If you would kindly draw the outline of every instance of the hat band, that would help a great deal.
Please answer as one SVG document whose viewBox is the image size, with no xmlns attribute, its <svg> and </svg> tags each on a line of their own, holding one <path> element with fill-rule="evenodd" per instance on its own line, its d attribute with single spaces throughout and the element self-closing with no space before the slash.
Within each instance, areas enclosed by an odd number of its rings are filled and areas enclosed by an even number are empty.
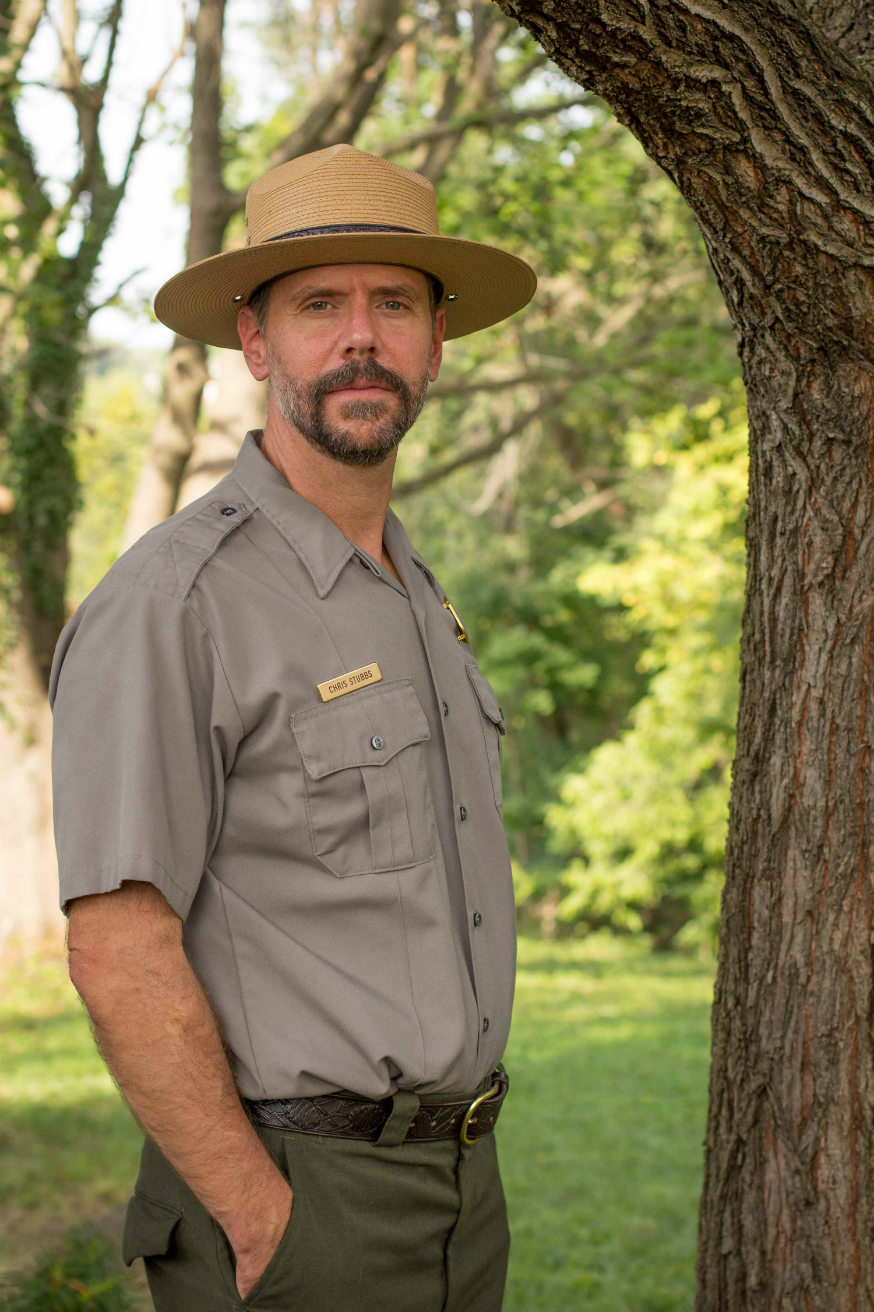
<svg viewBox="0 0 874 1312">
<path fill-rule="evenodd" d="M 378 224 L 333 224 L 301 229 L 284 232 L 268 239 L 268 241 L 300 237 L 353 233 L 364 233 L 387 232 L 421 235 L 428 235 L 419 230 L 410 228 Z"/>
</svg>

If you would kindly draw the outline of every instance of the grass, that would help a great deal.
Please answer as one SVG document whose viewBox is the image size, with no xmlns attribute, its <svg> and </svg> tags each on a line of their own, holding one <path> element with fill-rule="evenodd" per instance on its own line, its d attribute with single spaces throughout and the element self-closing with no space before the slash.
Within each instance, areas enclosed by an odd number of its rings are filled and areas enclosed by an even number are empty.
<svg viewBox="0 0 874 1312">
<path fill-rule="evenodd" d="M 712 970 L 685 959 L 655 957 L 602 940 L 549 942 L 522 940 L 514 1026 L 507 1058 L 513 1086 L 499 1126 L 499 1143 L 514 1240 L 505 1312 L 688 1312 L 692 1309 L 695 1226 L 706 1096 Z M 59 956 L 51 954 L 6 968 L 0 983 L 0 1269 L 18 1266 L 76 1222 L 99 1219 L 127 1201 L 135 1175 L 141 1138 L 96 1054 L 85 1016 L 68 982 Z"/>
</svg>

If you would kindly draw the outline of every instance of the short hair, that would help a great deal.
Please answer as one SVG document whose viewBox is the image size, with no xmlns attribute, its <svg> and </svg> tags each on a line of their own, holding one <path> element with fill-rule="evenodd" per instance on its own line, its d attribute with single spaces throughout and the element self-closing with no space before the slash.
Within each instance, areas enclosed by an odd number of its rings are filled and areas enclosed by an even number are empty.
<svg viewBox="0 0 874 1312">
<path fill-rule="evenodd" d="M 263 333 L 266 325 L 269 306 L 273 285 L 283 277 L 288 275 L 279 275 L 260 284 L 250 295 L 247 301 L 247 305 L 253 312 L 259 331 Z M 436 319 L 436 312 L 444 294 L 444 287 L 440 280 L 432 275 L 426 273 L 428 288 L 429 304 L 432 320 Z"/>
</svg>

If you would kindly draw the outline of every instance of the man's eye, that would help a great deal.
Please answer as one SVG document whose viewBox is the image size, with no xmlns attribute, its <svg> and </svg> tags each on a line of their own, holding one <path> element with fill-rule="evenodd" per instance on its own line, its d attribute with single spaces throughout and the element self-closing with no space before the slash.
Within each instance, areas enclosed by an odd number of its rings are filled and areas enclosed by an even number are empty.
<svg viewBox="0 0 874 1312">
<path fill-rule="evenodd" d="M 327 307 L 329 303 L 324 300 L 319 300 L 310 303 L 310 308 L 317 309 L 323 309 Z"/>
<path fill-rule="evenodd" d="M 386 307 L 391 310 L 399 310 L 404 308 L 402 302 L 395 300 L 389 300 L 384 303 Z"/>
</svg>

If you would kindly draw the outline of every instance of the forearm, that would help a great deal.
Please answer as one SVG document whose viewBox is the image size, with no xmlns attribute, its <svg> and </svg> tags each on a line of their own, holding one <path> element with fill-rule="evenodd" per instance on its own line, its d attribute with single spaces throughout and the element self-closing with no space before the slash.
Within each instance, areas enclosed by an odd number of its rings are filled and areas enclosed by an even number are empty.
<svg viewBox="0 0 874 1312">
<path fill-rule="evenodd" d="M 252 1235 L 265 1215 L 276 1215 L 277 1200 L 290 1197 L 288 1185 L 259 1140 L 240 1103 L 210 1003 L 178 943 L 164 946 L 161 951 L 120 952 L 96 965 L 71 959 L 71 972 L 90 1014 L 101 1051 L 123 1094 L 142 1127 L 220 1225 L 238 1253 L 257 1240 Z"/>
</svg>

